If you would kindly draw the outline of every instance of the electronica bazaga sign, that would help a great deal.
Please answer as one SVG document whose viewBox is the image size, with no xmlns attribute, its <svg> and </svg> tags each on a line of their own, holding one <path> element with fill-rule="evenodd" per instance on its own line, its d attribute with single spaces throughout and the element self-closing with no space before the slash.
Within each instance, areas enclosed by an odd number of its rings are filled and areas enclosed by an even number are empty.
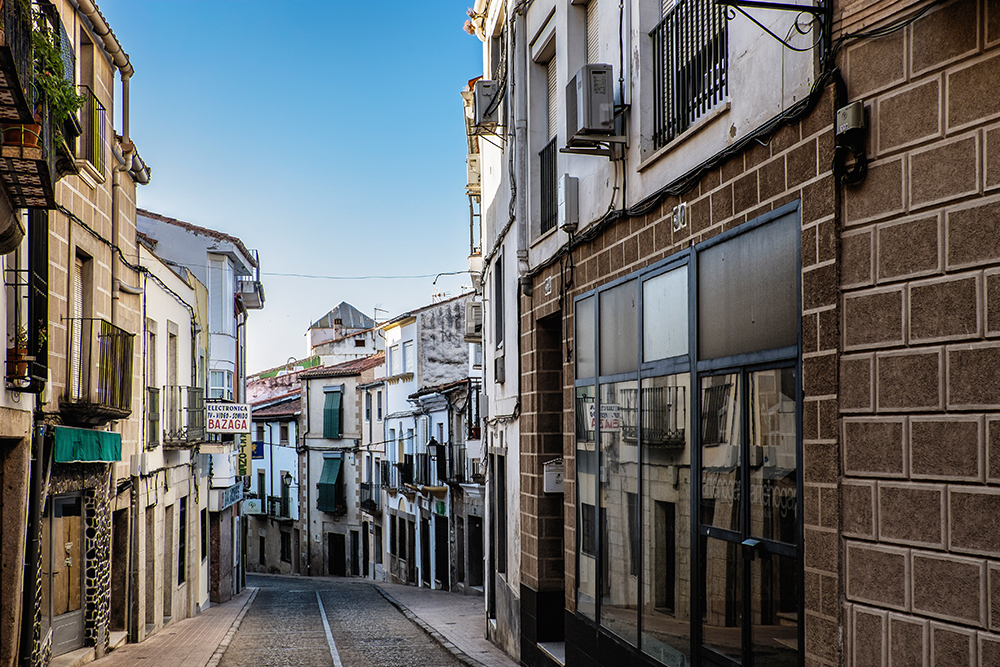
<svg viewBox="0 0 1000 667">
<path fill-rule="evenodd" d="M 207 433 L 250 433 L 251 413 L 249 404 L 211 403 L 206 404 Z"/>
</svg>

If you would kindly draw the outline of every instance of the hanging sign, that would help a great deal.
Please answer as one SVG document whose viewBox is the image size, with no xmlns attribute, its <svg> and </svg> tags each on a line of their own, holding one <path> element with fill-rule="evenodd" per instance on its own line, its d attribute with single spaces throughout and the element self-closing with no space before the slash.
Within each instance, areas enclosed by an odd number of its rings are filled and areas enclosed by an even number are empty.
<svg viewBox="0 0 1000 667">
<path fill-rule="evenodd" d="M 250 433 L 251 413 L 249 404 L 209 403 L 206 406 L 207 432 L 212 433 Z"/>
</svg>

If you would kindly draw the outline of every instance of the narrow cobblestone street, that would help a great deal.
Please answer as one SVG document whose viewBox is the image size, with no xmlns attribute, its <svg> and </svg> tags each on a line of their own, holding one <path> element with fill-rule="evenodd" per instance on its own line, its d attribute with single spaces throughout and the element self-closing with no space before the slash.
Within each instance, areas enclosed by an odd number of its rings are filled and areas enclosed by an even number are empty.
<svg viewBox="0 0 1000 667">
<path fill-rule="evenodd" d="M 220 663 L 221 667 L 250 667 L 343 665 L 343 667 L 396 666 L 402 667 L 456 665 L 460 663 L 389 603 L 372 585 L 355 581 L 320 581 L 279 577 L 259 577 L 250 575 L 247 585 L 259 587 L 259 592 Z"/>
</svg>

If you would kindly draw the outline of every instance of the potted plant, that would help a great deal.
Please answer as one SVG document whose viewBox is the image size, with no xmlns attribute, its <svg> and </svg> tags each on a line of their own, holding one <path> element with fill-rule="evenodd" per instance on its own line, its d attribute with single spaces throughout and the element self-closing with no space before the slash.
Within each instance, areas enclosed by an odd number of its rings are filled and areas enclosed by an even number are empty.
<svg viewBox="0 0 1000 667">
<path fill-rule="evenodd" d="M 42 105 L 47 103 L 55 133 L 55 144 L 60 147 L 65 143 L 62 128 L 69 123 L 74 130 L 79 130 L 79 123 L 74 115 L 83 105 L 85 98 L 77 93 L 75 86 L 66 79 L 58 32 L 53 29 L 44 13 L 35 13 L 32 40 L 34 56 L 32 84 L 36 93 L 35 124 L 3 124 L 3 143 L 26 146 L 37 146 L 41 135 Z"/>
<path fill-rule="evenodd" d="M 26 328 L 22 325 L 18 325 L 14 333 L 10 338 L 11 342 L 11 346 L 7 348 L 7 377 L 25 377 L 27 373 L 28 359 L 28 338 Z"/>
</svg>

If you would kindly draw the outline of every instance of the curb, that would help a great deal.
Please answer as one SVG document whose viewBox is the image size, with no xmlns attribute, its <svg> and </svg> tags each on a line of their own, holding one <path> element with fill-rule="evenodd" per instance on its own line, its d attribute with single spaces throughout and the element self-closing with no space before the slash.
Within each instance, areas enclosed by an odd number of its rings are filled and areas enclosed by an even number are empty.
<svg viewBox="0 0 1000 667">
<path fill-rule="evenodd" d="M 446 650 L 450 652 L 454 657 L 468 667 L 487 667 L 483 663 L 473 658 L 438 632 L 437 630 L 430 626 L 403 604 L 397 600 L 393 596 L 376 584 L 370 584 L 377 591 L 391 604 L 395 607 L 408 619 L 419 627 Z M 209 667 L 215 667 L 210 663 Z"/>
<path fill-rule="evenodd" d="M 231 643 L 243 620 L 260 589 L 254 587 L 244 606 L 232 624 L 218 647 L 204 667 L 217 667 L 227 649 Z"/>
</svg>

